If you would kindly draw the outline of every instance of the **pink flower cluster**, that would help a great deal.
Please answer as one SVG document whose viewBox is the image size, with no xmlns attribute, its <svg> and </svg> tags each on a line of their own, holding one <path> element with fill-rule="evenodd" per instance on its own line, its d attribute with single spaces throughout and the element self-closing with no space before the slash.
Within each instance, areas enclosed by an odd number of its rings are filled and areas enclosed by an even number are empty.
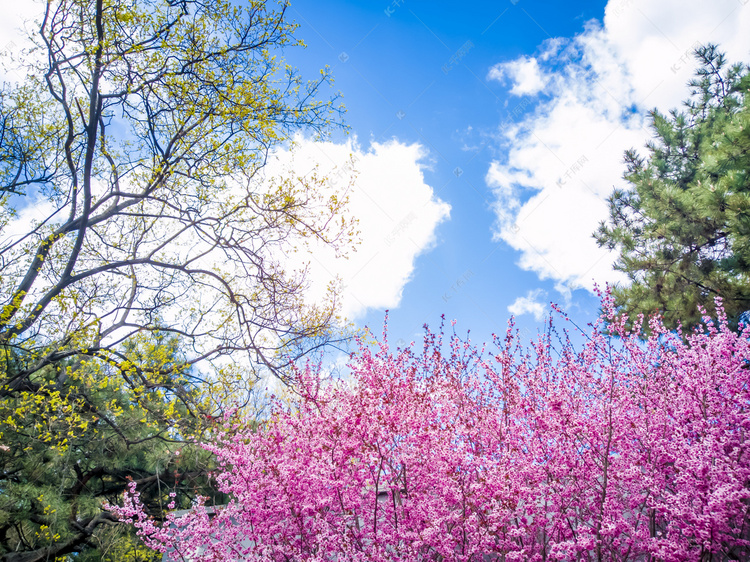
<svg viewBox="0 0 750 562">
<path fill-rule="evenodd" d="M 352 384 L 321 386 L 313 368 L 300 373 L 301 401 L 292 409 L 279 407 L 265 427 L 257 431 L 230 431 L 216 443 L 206 445 L 218 458 L 217 484 L 233 500 L 212 515 L 203 506 L 158 526 L 144 517 L 133 490 L 118 513 L 138 525 L 147 544 L 162 551 L 173 549 L 188 559 L 297 561 L 488 560 L 660 560 L 664 561 L 750 559 L 750 379 L 748 339 L 729 330 L 722 318 L 685 338 L 667 332 L 656 318 L 650 321 L 650 337 L 645 343 L 632 334 L 604 296 L 605 314 L 580 352 L 568 344 L 558 354 L 545 336 L 525 352 L 510 327 L 493 354 L 453 337 L 445 343 L 440 335 L 428 333 L 421 351 L 389 349 L 385 338 L 374 351 L 363 345 L 352 361 Z"/>
</svg>

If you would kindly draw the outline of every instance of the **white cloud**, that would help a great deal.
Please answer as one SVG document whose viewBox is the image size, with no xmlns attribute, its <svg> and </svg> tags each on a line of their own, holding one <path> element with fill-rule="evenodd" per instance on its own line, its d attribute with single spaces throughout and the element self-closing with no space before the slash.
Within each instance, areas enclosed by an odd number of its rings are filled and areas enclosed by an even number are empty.
<svg viewBox="0 0 750 562">
<path fill-rule="evenodd" d="M 307 296 L 310 303 L 322 302 L 328 283 L 339 279 L 343 285 L 341 312 L 352 321 L 372 308 L 394 308 L 399 305 L 403 290 L 414 270 L 416 258 L 435 244 L 437 226 L 449 217 L 451 207 L 436 197 L 432 188 L 424 182 L 423 171 L 427 154 L 421 145 L 401 143 L 395 140 L 385 143 L 373 143 L 366 149 L 359 146 L 355 140 L 344 143 L 320 142 L 298 138 L 294 150 L 277 150 L 261 173 L 268 179 L 258 189 L 271 189 L 275 184 L 270 178 L 288 176 L 303 178 L 313 173 L 326 178 L 331 188 L 340 192 L 345 190 L 354 172 L 349 163 L 353 162 L 356 173 L 350 194 L 349 213 L 358 219 L 361 243 L 347 260 L 337 256 L 331 247 L 312 244 L 312 253 L 277 254 L 277 259 L 289 270 L 300 269 L 309 261 L 307 280 L 310 284 Z M 16 217 L 0 230 L 0 240 L 7 244 L 27 233 L 30 224 L 42 221 L 56 211 L 48 200 L 38 198 L 33 203 L 22 208 Z M 178 244 L 171 247 L 171 251 L 184 252 L 183 259 L 203 253 L 208 247 L 187 233 Z M 226 257 L 221 252 L 209 252 L 197 261 L 210 269 L 233 270 L 233 262 L 220 261 Z M 185 315 L 179 307 L 162 310 L 164 320 L 178 324 Z M 224 319 L 217 314 L 215 319 L 208 318 L 208 323 L 221 323 Z M 110 338 L 122 338 L 124 332 L 115 332 Z M 243 359 L 233 356 L 232 364 Z M 169 222 L 160 227 L 169 229 Z M 202 295 L 198 293 L 195 297 L 200 301 Z"/>
<path fill-rule="evenodd" d="M 541 279 L 554 279 L 559 289 L 593 288 L 594 282 L 625 282 L 625 277 L 610 267 L 616 256 L 597 247 L 591 235 L 607 214 L 606 198 L 616 185 L 623 186 L 623 151 L 632 147 L 641 149 L 652 134 L 647 127 L 646 111 L 656 106 L 661 112 L 680 105 L 689 94 L 686 84 L 696 67 L 691 52 L 701 43 L 716 42 L 732 62 L 750 60 L 750 6 L 736 0 L 719 0 L 709 3 L 698 0 L 621 0 L 607 4 L 603 23 L 589 22 L 582 33 L 572 38 L 553 38 L 541 45 L 537 58 L 523 58 L 493 66 L 487 78 L 510 77 L 509 68 L 528 68 L 527 74 L 515 73 L 511 93 L 517 95 L 527 83 L 526 96 L 535 95 L 539 81 L 547 82 L 543 92 L 550 94 L 523 115 L 511 114 L 501 131 L 508 148 L 507 157 L 492 162 L 485 179 L 495 194 L 496 221 L 494 236 L 520 252 L 519 266 L 537 273 Z M 531 101 L 525 96 L 519 103 L 525 111 Z M 539 75 L 536 88 L 534 80 L 515 77 Z"/>
<path fill-rule="evenodd" d="M 497 64 L 490 69 L 487 76 L 487 80 L 496 80 L 502 82 L 509 78 L 512 83 L 512 87 L 510 91 L 513 95 L 519 96 L 526 95 L 535 95 L 544 89 L 548 81 L 548 77 L 542 73 L 537 59 L 532 57 L 523 57 L 513 61 Z"/>
<path fill-rule="evenodd" d="M 371 308 L 393 308 L 399 305 L 403 290 L 414 270 L 416 258 L 434 245 L 436 227 L 450 216 L 450 206 L 435 196 L 433 190 L 425 181 L 423 175 L 427 153 L 420 144 L 406 144 L 393 140 L 384 144 L 373 142 L 367 150 L 358 145 L 356 140 L 341 144 L 298 139 L 294 151 L 276 153 L 277 161 L 269 164 L 269 173 L 274 173 L 278 166 L 291 167 L 301 176 L 316 166 L 319 175 L 328 177 L 340 187 L 348 182 L 352 172 L 348 162 L 352 161 L 356 179 L 350 193 L 349 211 L 357 219 L 361 242 L 348 259 L 338 258 L 330 248 L 317 245 L 311 255 L 298 254 L 294 259 L 295 263 L 309 262 L 310 299 L 321 299 L 328 283 L 339 278 L 343 286 L 342 314 L 350 319 L 361 316 Z"/>
<path fill-rule="evenodd" d="M 31 1 L 21 2 L 6 0 L 0 0 L 0 12 L 3 16 L 0 20 L 0 51 L 18 58 L 21 54 L 21 49 L 31 46 L 28 39 L 29 34 L 37 33 L 36 26 L 32 23 L 44 12 L 44 6 L 40 3 Z M 23 70 L 11 65 L 5 69 L 0 66 L 0 79 L 6 82 L 15 83 L 22 81 L 25 75 Z"/>
<path fill-rule="evenodd" d="M 0 227 L 0 247 L 6 247 L 11 244 L 16 243 L 21 239 L 28 235 L 31 230 L 38 225 L 46 221 L 52 224 L 59 223 L 60 217 L 55 215 L 57 210 L 53 204 L 48 199 L 37 196 L 28 203 L 20 195 L 17 214 L 8 220 L 7 224 Z"/>
<path fill-rule="evenodd" d="M 524 314 L 532 314 L 537 322 L 541 322 L 545 317 L 547 313 L 547 304 L 539 299 L 547 295 L 542 289 L 535 289 L 527 292 L 526 296 L 517 298 L 512 304 L 507 307 L 508 312 L 517 317 Z"/>
</svg>

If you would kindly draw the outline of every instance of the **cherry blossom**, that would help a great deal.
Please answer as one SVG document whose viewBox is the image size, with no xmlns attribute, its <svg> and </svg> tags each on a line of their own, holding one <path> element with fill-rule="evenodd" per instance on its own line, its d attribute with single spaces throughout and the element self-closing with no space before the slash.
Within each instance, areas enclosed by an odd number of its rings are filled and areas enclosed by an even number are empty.
<svg viewBox="0 0 750 562">
<path fill-rule="evenodd" d="M 310 365 L 298 372 L 299 400 L 291 406 L 278 403 L 266 425 L 254 430 L 230 427 L 213 442 L 203 444 L 217 458 L 216 484 L 232 501 L 214 509 L 199 503 L 188 514 L 172 514 L 161 525 L 146 517 L 133 486 L 120 507 L 109 506 L 123 519 L 136 525 L 143 540 L 152 548 L 199 560 L 340 561 L 444 560 L 461 561 L 496 559 L 510 561 L 577 560 L 717 560 L 750 558 L 748 507 L 750 500 L 750 344 L 747 337 L 730 331 L 724 317 L 704 320 L 704 329 L 685 336 L 665 330 L 658 317 L 648 320 L 648 340 L 639 339 L 643 318 L 629 332 L 627 319 L 616 315 L 610 296 L 603 295 L 603 313 L 579 351 L 570 342 L 555 351 L 549 332 L 525 349 L 510 322 L 506 334 L 494 338 L 493 347 L 479 348 L 460 338 L 427 331 L 421 348 L 391 349 L 386 335 L 373 347 L 362 342 L 350 361 L 351 379 L 325 385 Z"/>
</svg>

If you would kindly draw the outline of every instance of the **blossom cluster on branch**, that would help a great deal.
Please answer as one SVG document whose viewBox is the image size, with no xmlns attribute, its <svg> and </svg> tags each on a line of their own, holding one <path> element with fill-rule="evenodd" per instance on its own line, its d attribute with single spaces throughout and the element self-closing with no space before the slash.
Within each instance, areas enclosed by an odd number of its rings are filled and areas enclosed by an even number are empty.
<svg viewBox="0 0 750 562">
<path fill-rule="evenodd" d="M 159 523 L 145 517 L 134 486 L 116 510 L 121 519 L 134 523 L 148 546 L 193 560 L 367 560 L 379 562 L 395 560 L 721 560 L 750 558 L 748 507 L 750 498 L 750 380 L 748 336 L 728 330 L 725 318 L 705 319 L 702 330 L 685 335 L 665 330 L 658 317 L 650 320 L 648 341 L 638 339 L 642 327 L 616 315 L 610 295 L 603 296 L 604 313 L 579 351 L 568 341 L 560 351 L 553 348 L 551 330 L 525 351 L 510 323 L 505 337 L 496 337 L 494 353 L 452 336 L 427 332 L 421 349 L 390 349 L 386 334 L 375 348 L 362 344 L 352 360 L 349 384 L 322 384 L 314 367 L 299 372 L 300 401 L 292 407 L 279 405 L 266 425 L 258 429 L 227 428 L 223 438 L 205 445 L 218 458 L 217 485 L 233 500 L 216 510 L 202 506 Z"/>
</svg>

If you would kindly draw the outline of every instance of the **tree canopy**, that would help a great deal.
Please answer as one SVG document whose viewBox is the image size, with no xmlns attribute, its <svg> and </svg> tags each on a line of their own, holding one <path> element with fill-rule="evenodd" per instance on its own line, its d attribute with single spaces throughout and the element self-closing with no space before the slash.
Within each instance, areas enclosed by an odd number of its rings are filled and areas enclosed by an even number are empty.
<svg viewBox="0 0 750 562">
<path fill-rule="evenodd" d="M 241 7 L 227 0 L 55 0 L 46 3 L 30 48 L 14 63 L 26 79 L 0 91 L 0 408 L 0 503 L 0 550 L 7 561 L 44 560 L 86 550 L 103 543 L 102 525 L 114 519 L 100 508 L 102 498 L 115 498 L 131 480 L 153 483 L 152 506 L 164 505 L 165 482 L 188 481 L 206 465 L 176 460 L 175 454 L 186 438 L 207 429 L 231 396 L 243 405 L 255 373 L 233 368 L 230 362 L 281 374 L 289 359 L 283 352 L 304 349 L 306 340 L 324 341 L 337 306 L 333 288 L 327 301 L 310 305 L 304 302 L 305 271 L 286 271 L 283 255 L 315 238 L 342 250 L 353 237 L 353 221 L 346 216 L 347 186 L 335 187 L 318 175 L 263 177 L 269 152 L 287 146 L 293 131 L 324 134 L 341 114 L 335 96 L 321 100 L 321 88 L 331 81 L 327 69 L 310 82 L 276 57 L 281 49 L 299 46 L 284 2 L 251 1 Z"/>
<path fill-rule="evenodd" d="M 750 308 L 750 94 L 750 76 L 746 65 L 739 64 L 728 67 L 724 55 L 713 45 L 698 48 L 695 54 L 700 66 L 691 85 L 691 95 L 683 110 L 671 110 L 667 116 L 655 110 L 649 115 L 655 138 L 647 144 L 648 153 L 644 158 L 632 149 L 625 153 L 627 189 L 615 189 L 609 199 L 610 217 L 602 222 L 595 236 L 599 245 L 620 252 L 614 268 L 627 273 L 630 283 L 613 291 L 617 302 L 627 313 L 662 313 L 667 327 L 696 325 L 700 320 L 699 304 L 714 314 L 714 297 L 721 297 L 730 319 L 735 323 L 742 312 Z"/>
</svg>

